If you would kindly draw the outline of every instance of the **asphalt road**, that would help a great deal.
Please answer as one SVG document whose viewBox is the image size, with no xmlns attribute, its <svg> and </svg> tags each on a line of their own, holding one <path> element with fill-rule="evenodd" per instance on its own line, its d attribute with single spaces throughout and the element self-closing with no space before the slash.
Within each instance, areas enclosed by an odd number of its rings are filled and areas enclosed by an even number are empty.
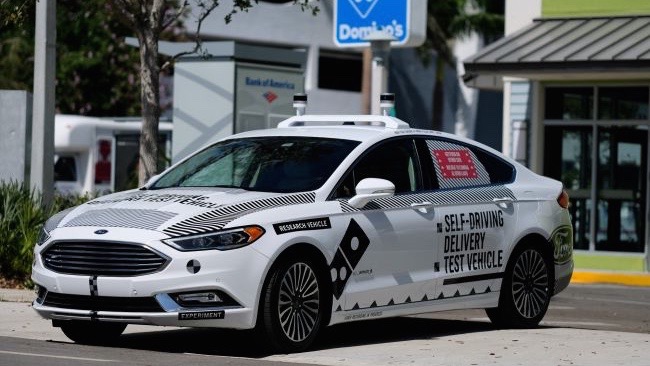
<svg viewBox="0 0 650 366">
<path fill-rule="evenodd" d="M 25 303 L 0 303 L 0 365 L 84 365 L 107 364 L 138 365 L 256 365 L 264 366 L 293 364 L 363 365 L 402 364 L 418 365 L 473 364 L 572 364 L 597 365 L 601 364 L 650 365 L 650 288 L 582 285 L 572 286 L 554 299 L 541 327 L 534 330 L 494 330 L 481 310 L 453 311 L 345 324 L 329 327 L 311 352 L 292 355 L 270 355 L 260 351 L 255 339 L 250 332 L 203 329 L 168 329 L 152 327 L 128 327 L 136 330 L 122 336 L 118 343 L 110 347 L 91 347 L 72 344 L 56 329 L 50 328 L 48 322 L 35 317 Z M 31 317 L 23 324 L 20 316 Z"/>
<path fill-rule="evenodd" d="M 642 333 L 650 334 L 650 287 L 634 287 L 603 285 L 573 285 L 553 298 L 549 309 L 541 325 L 547 327 L 556 327 Z M 477 321 L 488 321 L 484 310 L 466 310 L 462 311 L 452 311 L 419 315 L 431 319 L 439 319 Z"/>
</svg>

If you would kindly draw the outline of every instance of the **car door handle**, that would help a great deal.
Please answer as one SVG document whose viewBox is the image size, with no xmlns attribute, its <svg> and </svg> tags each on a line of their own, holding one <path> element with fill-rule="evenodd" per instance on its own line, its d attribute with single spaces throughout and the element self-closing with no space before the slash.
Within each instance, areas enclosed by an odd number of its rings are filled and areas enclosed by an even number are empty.
<svg viewBox="0 0 650 366">
<path fill-rule="evenodd" d="M 422 213 L 426 214 L 428 212 L 428 208 L 433 205 L 431 202 L 425 201 L 423 202 L 417 203 L 413 203 L 411 204 L 411 208 L 415 209 Z"/>
<path fill-rule="evenodd" d="M 514 201 L 515 200 L 509 197 L 503 197 L 501 198 L 494 198 L 493 201 L 496 205 L 503 208 L 507 208 L 508 205 L 513 203 Z"/>
</svg>

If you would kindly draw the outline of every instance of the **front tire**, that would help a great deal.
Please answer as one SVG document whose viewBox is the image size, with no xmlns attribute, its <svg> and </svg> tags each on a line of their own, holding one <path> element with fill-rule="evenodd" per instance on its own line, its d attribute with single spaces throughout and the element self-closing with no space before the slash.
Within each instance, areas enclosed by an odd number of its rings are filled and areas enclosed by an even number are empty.
<svg viewBox="0 0 650 366">
<path fill-rule="evenodd" d="M 325 282 L 315 262 L 310 259 L 306 258 L 283 261 L 272 270 L 262 293 L 261 313 L 258 319 L 258 327 L 270 347 L 274 351 L 290 353 L 302 351 L 310 346 L 314 341 L 318 334 L 323 322 L 324 316 L 326 300 Z"/>
<path fill-rule="evenodd" d="M 104 323 L 92 321 L 66 321 L 61 324 L 61 329 L 67 337 L 76 343 L 90 345 L 105 345 L 115 342 L 125 329 L 127 325 L 120 323 Z"/>
<path fill-rule="evenodd" d="M 485 310 L 492 323 L 501 328 L 534 328 L 540 323 L 548 308 L 552 294 L 552 263 L 538 247 L 526 244 L 516 249 L 507 266 L 500 293 L 499 306 Z"/>
</svg>

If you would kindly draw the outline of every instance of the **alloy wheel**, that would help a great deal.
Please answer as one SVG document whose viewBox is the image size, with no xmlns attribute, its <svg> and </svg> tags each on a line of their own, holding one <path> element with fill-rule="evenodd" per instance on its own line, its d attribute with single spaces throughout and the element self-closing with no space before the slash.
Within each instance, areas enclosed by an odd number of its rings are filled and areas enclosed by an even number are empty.
<svg viewBox="0 0 650 366">
<path fill-rule="evenodd" d="M 546 262 L 540 252 L 530 249 L 525 251 L 520 255 L 515 264 L 512 275 L 512 294 L 515 306 L 520 314 L 526 318 L 533 318 L 537 316 L 545 310 L 549 299 L 549 281 L 548 270 Z"/>
<path fill-rule="evenodd" d="M 285 272 L 280 285 L 278 301 L 278 314 L 282 330 L 289 339 L 295 342 L 300 342 L 305 340 L 312 332 L 318 320 L 319 308 L 319 298 L 320 294 L 318 282 L 316 275 L 310 266 L 304 263 L 295 263 Z"/>
</svg>

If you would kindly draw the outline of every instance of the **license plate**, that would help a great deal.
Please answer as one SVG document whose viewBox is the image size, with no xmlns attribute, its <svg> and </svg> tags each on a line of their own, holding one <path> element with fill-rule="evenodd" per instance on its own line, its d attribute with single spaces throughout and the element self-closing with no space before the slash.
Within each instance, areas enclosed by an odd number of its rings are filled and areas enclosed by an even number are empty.
<svg viewBox="0 0 650 366">
<path fill-rule="evenodd" d="M 221 310 L 222 311 L 211 311 L 189 312 L 182 312 L 178 314 L 178 320 L 192 320 L 215 319 L 224 319 L 225 311 Z"/>
</svg>

